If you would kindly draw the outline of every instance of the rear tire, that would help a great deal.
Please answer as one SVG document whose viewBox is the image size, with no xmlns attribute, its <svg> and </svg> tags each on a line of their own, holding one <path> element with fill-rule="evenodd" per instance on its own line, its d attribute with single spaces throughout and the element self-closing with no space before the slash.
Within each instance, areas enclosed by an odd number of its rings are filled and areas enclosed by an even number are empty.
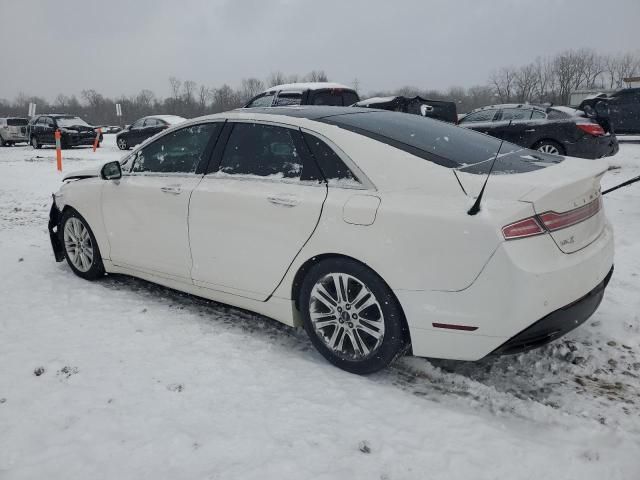
<svg viewBox="0 0 640 480">
<path fill-rule="evenodd" d="M 98 245 L 94 235 L 85 219 L 75 210 L 69 208 L 64 211 L 61 221 L 59 233 L 68 265 L 76 275 L 87 280 L 95 280 L 103 276 L 105 272 Z"/>
<path fill-rule="evenodd" d="M 30 142 L 33 148 L 36 149 L 41 149 L 42 146 L 35 135 L 33 135 L 30 140 Z"/>
<path fill-rule="evenodd" d="M 342 369 L 355 374 L 369 374 L 385 368 L 406 350 L 404 315 L 394 295 L 384 281 L 374 272 L 364 265 L 346 258 L 332 258 L 321 262 L 310 268 L 302 283 L 299 300 L 299 305 L 306 332 L 316 348 L 329 362 Z"/>
<path fill-rule="evenodd" d="M 2 147 L 9 146 L 9 142 L 7 142 L 3 139 L 1 135 L 0 136 L 0 146 Z"/>
<path fill-rule="evenodd" d="M 543 153 L 555 155 L 565 155 L 566 151 L 562 145 L 552 140 L 543 140 L 535 144 L 534 149 Z"/>
</svg>

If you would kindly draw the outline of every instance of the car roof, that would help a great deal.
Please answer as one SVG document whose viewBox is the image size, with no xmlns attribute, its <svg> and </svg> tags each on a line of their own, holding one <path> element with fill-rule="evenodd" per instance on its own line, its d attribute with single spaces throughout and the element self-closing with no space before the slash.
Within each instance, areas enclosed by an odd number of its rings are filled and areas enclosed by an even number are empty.
<svg viewBox="0 0 640 480">
<path fill-rule="evenodd" d="M 300 82 L 298 83 L 293 83 L 277 85 L 267 89 L 262 93 L 268 93 L 278 91 L 283 91 L 300 92 L 308 90 L 337 89 L 354 91 L 354 89 L 339 83 L 329 82 Z"/>
</svg>

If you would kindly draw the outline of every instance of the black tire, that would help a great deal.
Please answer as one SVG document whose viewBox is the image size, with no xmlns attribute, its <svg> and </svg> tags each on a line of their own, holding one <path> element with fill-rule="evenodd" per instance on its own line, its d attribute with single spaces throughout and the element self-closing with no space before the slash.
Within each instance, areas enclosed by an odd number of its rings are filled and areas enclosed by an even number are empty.
<svg viewBox="0 0 640 480">
<path fill-rule="evenodd" d="M 314 346 L 329 362 L 346 371 L 357 374 L 369 374 L 385 368 L 406 350 L 408 346 L 404 315 L 396 298 L 383 279 L 365 265 L 350 259 L 342 258 L 331 258 L 320 262 L 311 267 L 305 276 L 301 286 L 299 304 L 305 330 Z M 353 278 L 346 285 L 355 285 L 356 290 L 350 294 L 350 288 L 346 286 L 346 298 L 345 309 L 335 308 L 343 314 L 341 319 L 338 313 L 328 314 L 342 325 L 329 326 L 320 333 L 314 327 L 311 317 L 311 309 L 316 308 L 313 303 L 312 292 L 317 283 L 324 281 L 330 274 L 345 274 Z M 350 315 L 355 315 L 358 305 L 367 304 L 366 298 L 349 306 L 349 302 L 357 298 L 360 287 L 357 282 L 365 286 L 377 301 L 377 305 L 371 307 L 381 312 L 383 317 L 384 330 L 381 342 L 366 355 L 361 358 L 356 358 L 345 351 L 350 349 L 355 352 L 352 339 L 361 320 L 354 320 L 355 328 L 349 319 Z M 342 336 L 343 351 L 339 352 L 329 347 L 329 335 L 333 338 Z M 376 343 L 375 337 L 366 334 L 360 329 L 357 336 L 363 344 L 363 339 Z M 365 318 L 366 308 L 359 312 L 364 325 L 369 328 L 371 321 Z M 342 335 L 336 334 L 333 328 L 342 330 Z M 348 334 L 346 323 L 350 326 L 352 335 Z M 353 308 L 350 313 L 345 310 Z M 351 345 L 349 349 L 347 343 Z"/>
<path fill-rule="evenodd" d="M 30 142 L 33 148 L 36 149 L 41 149 L 42 146 L 35 135 L 32 135 L 30 139 Z"/>
<path fill-rule="evenodd" d="M 566 151 L 564 147 L 559 143 L 552 140 L 546 139 L 538 142 L 534 145 L 533 149 L 540 151 L 544 153 L 559 155 L 565 155 Z M 546 150 L 552 150 L 550 151 L 544 151 Z"/>
<path fill-rule="evenodd" d="M 7 142 L 3 139 L 1 135 L 0 136 L 0 146 L 2 147 L 9 146 L 9 142 Z"/>
<path fill-rule="evenodd" d="M 124 138 L 122 137 L 117 139 L 117 145 L 120 150 L 127 150 L 131 147 L 128 144 L 127 140 Z"/>
<path fill-rule="evenodd" d="M 105 273 L 104 267 L 98 245 L 94 235 L 86 220 L 74 209 L 68 208 L 63 212 L 59 229 L 60 240 L 63 247 L 66 259 L 69 266 L 76 275 L 87 280 L 95 280 L 101 278 Z M 68 244 L 65 240 L 65 229 L 67 225 L 72 219 L 79 220 L 86 229 L 89 235 L 90 243 L 93 250 L 92 260 L 89 268 L 85 272 L 77 268 L 73 261 L 68 249 Z"/>
</svg>

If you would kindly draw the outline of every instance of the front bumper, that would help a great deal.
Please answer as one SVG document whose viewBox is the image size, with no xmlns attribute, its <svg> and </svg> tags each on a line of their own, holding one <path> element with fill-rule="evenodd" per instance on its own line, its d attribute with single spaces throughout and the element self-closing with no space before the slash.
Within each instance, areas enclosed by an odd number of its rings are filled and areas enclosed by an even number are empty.
<svg viewBox="0 0 640 480">
<path fill-rule="evenodd" d="M 64 138 L 65 143 L 70 146 L 80 146 L 93 145 L 96 137 L 95 133 L 91 135 L 84 134 L 79 135 L 66 135 Z M 103 138 L 101 134 L 99 141 L 101 142 Z"/>
<path fill-rule="evenodd" d="M 64 249 L 59 229 L 62 213 L 58 208 L 55 199 L 55 195 L 52 194 L 53 200 L 49 216 L 48 228 L 50 240 L 56 261 L 59 262 L 63 261 L 65 257 Z"/>
</svg>

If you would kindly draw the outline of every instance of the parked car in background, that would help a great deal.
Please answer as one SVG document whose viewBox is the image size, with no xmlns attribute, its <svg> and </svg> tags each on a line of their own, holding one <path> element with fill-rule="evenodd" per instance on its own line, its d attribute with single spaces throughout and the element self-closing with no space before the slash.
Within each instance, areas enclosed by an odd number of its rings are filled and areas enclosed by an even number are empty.
<svg viewBox="0 0 640 480">
<path fill-rule="evenodd" d="M 28 119 L 17 117 L 4 117 L 0 119 L 0 146 L 10 146 L 16 143 L 29 142 L 26 134 L 26 128 L 28 124 Z"/>
<path fill-rule="evenodd" d="M 162 131 L 172 126 L 187 121 L 184 117 L 173 115 L 154 115 L 144 117 L 139 119 L 118 133 L 116 137 L 116 143 L 119 149 L 124 150 L 129 149 Z"/>
<path fill-rule="evenodd" d="M 67 148 L 81 146 L 93 145 L 97 134 L 97 127 L 92 126 L 78 116 L 62 114 L 45 114 L 35 116 L 30 120 L 27 126 L 27 137 L 34 149 L 38 149 L 45 145 L 55 145 L 55 131 L 59 130 L 61 134 L 61 148 Z M 102 135 L 100 135 L 98 147 L 103 138 Z"/>
<path fill-rule="evenodd" d="M 352 106 L 367 108 L 374 108 L 407 113 L 418 115 L 452 123 L 457 123 L 458 118 L 456 105 L 454 102 L 438 100 L 432 100 L 424 99 L 418 96 L 412 98 L 401 96 L 392 96 L 390 97 L 375 97 L 357 102 Z"/>
<path fill-rule="evenodd" d="M 600 94 L 583 100 L 579 108 L 585 110 L 590 107 L 595 110 L 598 103 L 603 102 L 608 106 L 610 121 L 613 129 L 616 134 L 640 134 L 640 88 L 626 88 L 618 91 L 610 95 Z"/>
<path fill-rule="evenodd" d="M 349 87 L 337 83 L 327 82 L 311 82 L 309 83 L 295 83 L 279 85 L 269 88 L 249 101 L 244 108 L 267 107 L 301 105 L 349 106 L 359 101 L 359 97 L 356 91 Z"/>
<path fill-rule="evenodd" d="M 619 148 L 617 139 L 610 129 L 606 118 L 591 118 L 582 111 L 567 107 L 543 107 L 525 104 L 505 104 L 485 107 L 474 110 L 460 120 L 459 125 L 514 143 L 521 146 L 546 153 L 592 159 L 599 158 L 616 154 Z"/>
<path fill-rule="evenodd" d="M 587 320 L 599 306 L 613 269 L 613 234 L 600 198 L 600 181 L 609 165 L 536 152 L 443 122 L 402 113 L 369 109 L 308 106 L 239 110 L 203 117 L 172 127 L 134 150 L 122 160 L 67 175 L 51 209 L 49 231 L 57 262 L 66 259 L 74 274 L 92 281 L 107 272 L 127 274 L 268 316 L 292 326 L 304 326 L 314 346 L 331 362 L 346 370 L 360 374 L 380 370 L 410 348 L 414 355 L 474 361 L 492 353 L 516 353 L 550 342 Z M 494 176 L 478 217 L 469 212 L 470 199 L 478 196 L 494 157 Z"/>
</svg>

